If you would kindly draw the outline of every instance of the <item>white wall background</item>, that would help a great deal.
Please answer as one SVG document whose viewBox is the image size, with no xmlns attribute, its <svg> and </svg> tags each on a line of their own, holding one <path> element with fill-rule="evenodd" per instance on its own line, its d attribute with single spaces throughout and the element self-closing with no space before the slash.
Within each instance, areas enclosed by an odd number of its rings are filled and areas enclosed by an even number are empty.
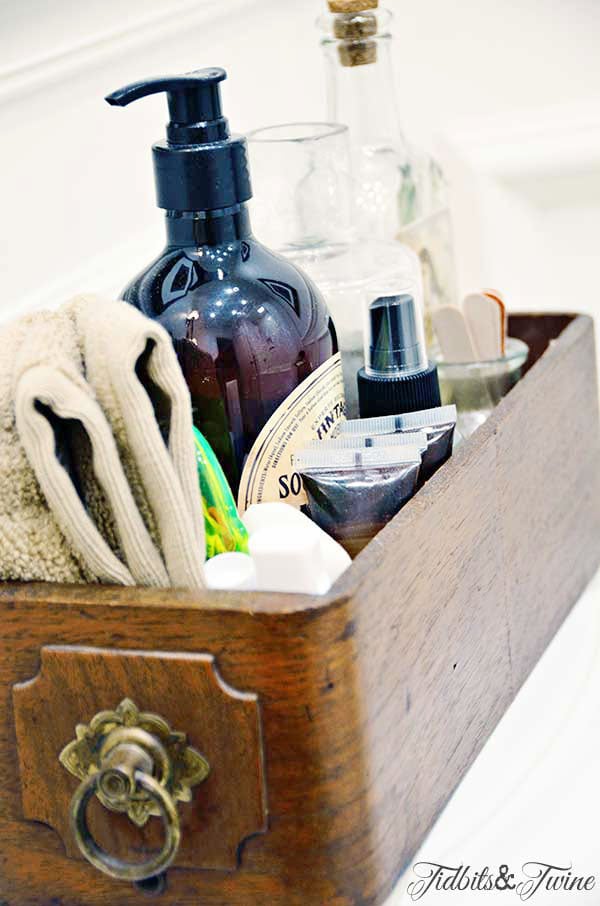
<svg viewBox="0 0 600 906">
<path fill-rule="evenodd" d="M 162 245 L 162 216 L 154 207 L 150 144 L 162 134 L 167 112 L 163 97 L 149 98 L 125 110 L 111 109 L 102 101 L 105 93 L 136 77 L 218 64 L 227 67 L 231 79 L 225 89 L 227 111 L 236 131 L 282 121 L 323 118 L 322 63 L 314 21 L 325 0 L 45 0 L 0 0 L 0 183 L 3 218 L 0 227 L 0 250 L 3 281 L 0 318 L 31 305 L 52 304 L 79 289 L 117 291 Z M 595 308 L 596 248 L 600 215 L 600 0 L 419 0 L 389 0 L 396 15 L 396 74 L 407 134 L 441 147 L 452 181 L 461 281 L 465 290 L 484 284 L 503 288 L 514 308 Z"/>
<path fill-rule="evenodd" d="M 313 23 L 325 0 L 0 0 L 0 263 L 1 269 L 0 320 L 32 306 L 57 304 L 74 291 L 97 290 L 114 293 L 163 246 L 162 217 L 154 205 L 150 145 L 162 135 L 167 116 L 164 98 L 149 98 L 125 110 L 108 108 L 102 96 L 132 79 L 211 65 L 225 65 L 231 77 L 224 90 L 227 112 L 236 131 L 278 122 L 322 118 L 324 111 L 322 60 Z M 453 184 L 453 202 L 463 290 L 491 284 L 504 290 L 513 308 L 600 310 L 598 283 L 600 228 L 600 0 L 388 0 L 396 15 L 396 75 L 407 135 L 441 147 Z M 596 772 L 600 740 L 597 704 L 600 681 L 598 602 L 600 585 L 596 583 L 477 763 L 423 850 L 424 858 L 481 861 L 535 858 L 572 861 L 591 872 L 600 802 Z M 393 903 L 406 902 L 400 887 Z M 558 709 L 547 709 L 555 696 Z"/>
</svg>

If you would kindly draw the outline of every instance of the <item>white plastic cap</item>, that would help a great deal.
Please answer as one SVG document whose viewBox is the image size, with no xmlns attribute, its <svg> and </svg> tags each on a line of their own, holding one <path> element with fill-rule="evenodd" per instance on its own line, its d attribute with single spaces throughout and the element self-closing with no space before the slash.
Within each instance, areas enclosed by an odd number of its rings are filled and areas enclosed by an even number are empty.
<svg viewBox="0 0 600 906">
<path fill-rule="evenodd" d="M 259 530 L 250 535 L 249 550 L 255 564 L 257 589 L 261 591 L 288 592 L 311 594 L 325 594 L 331 586 L 331 581 L 327 570 L 318 535 L 303 525 L 290 522 L 287 526 L 281 524 Z"/>
<path fill-rule="evenodd" d="M 352 561 L 349 555 L 342 546 L 325 532 L 321 528 L 298 509 L 286 503 L 272 502 L 251 505 L 244 514 L 243 519 L 250 536 L 264 528 L 269 529 L 277 529 L 281 532 L 286 532 L 286 527 L 295 525 L 305 531 L 310 532 L 318 538 L 321 555 L 331 584 L 333 584 L 350 565 Z"/>
<path fill-rule="evenodd" d="M 298 523 L 307 518 L 300 510 L 286 503 L 280 502 L 264 502 L 266 503 L 253 504 L 248 507 L 242 518 L 248 532 L 250 534 L 260 529 L 272 527 L 276 524 L 281 524 Z"/>
<path fill-rule="evenodd" d="M 208 588 L 224 590 L 252 590 L 256 588 L 256 573 L 253 560 L 249 555 L 241 552 L 228 552 L 215 556 L 204 563 L 204 576 Z"/>
</svg>

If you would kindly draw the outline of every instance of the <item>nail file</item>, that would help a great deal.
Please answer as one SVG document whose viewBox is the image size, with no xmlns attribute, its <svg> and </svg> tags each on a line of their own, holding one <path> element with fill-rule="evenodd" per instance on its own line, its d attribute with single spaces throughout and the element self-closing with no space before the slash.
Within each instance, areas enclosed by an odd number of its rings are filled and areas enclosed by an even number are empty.
<svg viewBox="0 0 600 906">
<path fill-rule="evenodd" d="M 506 348 L 507 324 L 507 319 L 506 306 L 503 295 L 498 290 L 486 288 L 481 292 L 485 295 L 497 301 L 501 308 L 502 330 L 502 355 L 505 355 Z"/>
<path fill-rule="evenodd" d="M 484 361 L 497 359 L 502 356 L 504 314 L 502 305 L 497 299 L 483 293 L 475 293 L 467 296 L 463 303 L 463 312 L 474 344 L 477 360 Z"/>
<path fill-rule="evenodd" d="M 451 363 L 462 363 L 471 362 L 477 360 L 477 355 L 470 331 L 462 311 L 458 307 L 446 305 L 434 308 L 431 313 L 434 329 L 445 361 Z"/>
</svg>

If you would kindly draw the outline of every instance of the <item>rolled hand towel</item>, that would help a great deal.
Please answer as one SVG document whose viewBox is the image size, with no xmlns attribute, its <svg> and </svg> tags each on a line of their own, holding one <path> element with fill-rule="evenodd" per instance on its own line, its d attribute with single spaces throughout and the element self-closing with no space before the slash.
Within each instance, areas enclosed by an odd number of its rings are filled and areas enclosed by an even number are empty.
<svg viewBox="0 0 600 906">
<path fill-rule="evenodd" d="M 54 313 L 42 312 L 22 319 L 0 333 L 0 578 L 7 580 L 90 581 L 197 588 L 203 586 L 204 528 L 196 474 L 189 396 L 167 334 L 125 303 L 108 303 L 89 297 L 76 300 Z M 163 435 L 156 419 L 163 421 Z"/>
<path fill-rule="evenodd" d="M 72 582 L 97 581 L 133 585 L 136 581 L 119 549 L 119 530 L 115 529 L 114 547 L 106 541 L 84 506 L 85 493 L 93 493 L 95 478 L 84 468 L 91 448 L 104 464 L 109 457 L 118 492 L 131 497 L 108 424 L 83 377 L 77 341 L 68 318 L 58 313 L 43 312 L 28 317 L 3 330 L 0 339 L 0 416 L 2 431 L 0 442 L 0 574 L 3 579 L 29 581 L 38 580 Z M 112 493 L 98 482 L 96 490 L 106 503 Z M 135 506 L 129 508 L 128 518 L 136 519 Z M 94 423 L 93 440 L 88 435 L 89 423 Z M 137 513 L 138 524 L 144 524 Z M 157 557 L 159 576 L 161 564 Z"/>
<path fill-rule="evenodd" d="M 67 542 L 54 516 L 50 511 L 17 432 L 14 407 L 15 371 L 15 357 L 34 327 L 34 319 L 27 317 L 0 330 L 0 578 L 7 580 L 70 582 L 91 581 L 96 578 L 85 566 L 79 555 Z"/>
<path fill-rule="evenodd" d="M 148 528 L 162 552 L 171 584 L 179 587 L 198 588 L 203 586 L 203 564 L 205 557 L 204 519 L 199 488 L 193 435 L 190 397 L 169 337 L 165 330 L 127 303 L 109 301 L 93 296 L 81 296 L 68 303 L 65 309 L 73 319 L 80 342 L 87 380 L 110 424 L 131 489 Z"/>
</svg>

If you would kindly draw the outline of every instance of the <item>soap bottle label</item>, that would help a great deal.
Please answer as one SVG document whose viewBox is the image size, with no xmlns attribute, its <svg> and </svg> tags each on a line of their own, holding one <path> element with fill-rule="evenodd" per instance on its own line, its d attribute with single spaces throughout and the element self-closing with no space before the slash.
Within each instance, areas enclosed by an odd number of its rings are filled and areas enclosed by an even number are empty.
<svg viewBox="0 0 600 906">
<path fill-rule="evenodd" d="M 284 502 L 300 508 L 307 501 L 300 476 L 294 469 L 292 461 L 294 452 L 301 449 L 314 440 L 332 438 L 337 432 L 339 423 L 345 416 L 344 386 L 340 353 L 336 353 L 308 376 L 285 400 L 266 423 L 252 447 L 244 465 L 238 496 L 238 508 L 241 515 L 251 504 L 266 502 Z"/>
</svg>

